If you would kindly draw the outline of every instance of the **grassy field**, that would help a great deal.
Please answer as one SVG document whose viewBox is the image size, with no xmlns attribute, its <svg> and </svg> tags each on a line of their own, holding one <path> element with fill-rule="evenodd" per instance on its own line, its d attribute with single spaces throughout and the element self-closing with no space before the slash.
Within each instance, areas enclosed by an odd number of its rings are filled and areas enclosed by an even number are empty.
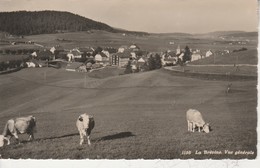
<svg viewBox="0 0 260 168">
<path fill-rule="evenodd" d="M 199 66 L 187 66 L 183 67 L 180 66 L 168 67 L 174 70 L 183 71 L 181 72 L 185 71 L 187 73 L 202 73 L 209 74 L 207 73 L 218 74 L 224 74 L 234 75 L 257 76 L 257 66 L 238 66 L 234 67 L 233 65 L 229 66 L 224 65 L 217 65 L 211 66 L 209 65 L 201 66 L 197 65 Z"/>
<path fill-rule="evenodd" d="M 147 36 L 128 35 L 124 36 L 120 33 L 113 33 L 102 31 L 96 31 L 94 30 L 90 32 L 72 32 L 68 33 L 48 34 L 39 35 L 25 36 L 23 40 L 28 41 L 32 41 L 50 48 L 56 45 L 60 45 L 67 49 L 71 49 L 77 47 L 95 47 L 99 46 L 104 47 L 113 47 L 117 48 L 123 45 L 130 45 L 134 43 L 138 45 L 143 50 L 149 51 L 160 52 L 168 50 L 176 50 L 179 44 L 182 49 L 187 45 L 193 49 L 208 50 L 221 50 L 228 49 L 232 51 L 235 49 L 239 49 L 243 47 L 247 47 L 249 49 L 253 49 L 257 48 L 257 36 L 249 37 L 237 37 L 237 39 L 242 40 L 250 39 L 251 41 L 245 45 L 237 44 L 229 45 L 230 40 L 222 40 L 217 37 L 205 37 L 201 35 L 193 35 L 176 33 L 168 34 L 151 34 Z M 20 48 L 20 45 L 11 46 L 13 50 L 16 46 L 16 48 Z M 5 45 L 0 48 L 9 48 Z M 175 44 L 169 44 L 173 42 Z"/>
<path fill-rule="evenodd" d="M 233 159 L 240 159 L 245 158 L 252 159 L 256 157 L 257 133 L 256 135 L 257 117 L 256 109 L 257 103 L 257 92 L 256 87 L 257 81 L 233 81 L 230 94 L 224 94 L 228 81 L 214 81 L 175 76 L 169 71 L 163 69 L 149 72 L 127 75 L 94 78 L 83 73 L 66 72 L 61 69 L 44 68 L 34 69 L 27 68 L 15 73 L 0 76 L 0 91 L 1 95 L 0 108 L 0 128 L 3 129 L 5 122 L 11 118 L 32 114 L 37 117 L 37 127 L 36 140 L 32 142 L 10 145 L 0 149 L 0 153 L 3 158 L 66 159 L 66 158 L 77 159 L 89 158 L 94 159 L 136 159 L 140 158 L 151 159 L 159 158 L 164 159 L 186 159 L 190 158 L 201 159 L 211 158 L 216 159 L 228 158 Z M 79 147 L 79 136 L 75 125 L 78 115 L 86 112 L 95 116 L 96 126 L 92 133 L 92 146 L 88 147 L 86 143 Z M 208 134 L 195 132 L 191 133 L 187 132 L 187 125 L 185 114 L 190 107 L 201 111 L 206 121 L 211 123 L 213 131 Z M 235 154 L 238 150 L 253 151 L 255 154 Z M 203 154 L 204 150 L 219 151 L 223 154 Z M 224 154 L 224 150 L 234 151 L 233 154 Z M 26 136 L 21 135 L 21 139 L 25 140 Z M 202 154 L 197 153 L 202 150 Z"/>
<path fill-rule="evenodd" d="M 212 56 L 202 59 L 190 63 L 188 64 L 195 65 L 217 64 L 216 65 L 222 64 L 232 64 L 230 65 L 237 64 L 244 64 L 257 65 L 258 63 L 258 54 L 257 49 L 251 49 L 249 50 L 237 52 L 233 52 L 229 54 L 222 55 L 218 55 Z"/>
</svg>

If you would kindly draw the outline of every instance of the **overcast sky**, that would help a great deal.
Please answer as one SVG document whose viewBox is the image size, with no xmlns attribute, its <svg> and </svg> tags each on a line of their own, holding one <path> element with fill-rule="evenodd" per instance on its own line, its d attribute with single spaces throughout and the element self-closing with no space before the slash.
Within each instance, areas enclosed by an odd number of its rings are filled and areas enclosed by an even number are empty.
<svg viewBox="0 0 260 168">
<path fill-rule="evenodd" d="M 258 19 L 257 12 L 258 4 L 257 0 L 0 0 L 0 12 L 9 11 L 26 10 L 30 11 L 49 10 L 68 11 L 91 19 L 105 23 L 113 27 L 121 28 L 134 31 L 142 31 L 159 33 L 174 32 L 201 33 L 215 31 L 232 30 L 257 31 L 258 23 Z"/>
</svg>

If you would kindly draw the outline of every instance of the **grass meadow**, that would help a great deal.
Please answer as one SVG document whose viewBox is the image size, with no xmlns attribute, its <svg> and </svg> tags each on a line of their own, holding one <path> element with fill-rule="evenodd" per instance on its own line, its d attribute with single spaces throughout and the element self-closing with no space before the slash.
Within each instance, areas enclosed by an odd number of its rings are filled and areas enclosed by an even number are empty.
<svg viewBox="0 0 260 168">
<path fill-rule="evenodd" d="M 179 44 L 183 50 L 187 44 L 191 49 L 200 49 L 201 51 L 205 51 L 210 49 L 214 51 L 223 50 L 227 49 L 231 51 L 245 47 L 249 49 L 255 49 L 257 46 L 257 36 L 253 37 L 246 35 L 240 38 L 235 38 L 238 40 L 251 40 L 246 45 L 234 43 L 235 44 L 230 45 L 231 40 L 222 40 L 217 37 L 205 37 L 202 35 L 180 34 L 176 33 L 164 34 L 152 34 L 145 36 L 132 35 L 128 34 L 125 36 L 120 33 L 112 33 L 104 31 L 94 31 L 72 32 L 67 33 L 47 34 L 37 35 L 25 36 L 23 40 L 28 41 L 32 41 L 45 47 L 49 48 L 54 46 L 59 45 L 67 49 L 71 49 L 77 47 L 113 47 L 118 48 L 123 45 L 127 45 L 136 44 L 143 50 L 154 52 L 163 52 L 169 50 L 176 50 Z M 39 46 L 27 45 L 28 46 L 20 45 L 9 46 L 4 45 L 0 45 L 0 49 L 4 49 L 8 48 L 13 49 L 17 48 L 18 49 L 27 47 L 31 48 L 32 47 L 39 49 Z"/>
<path fill-rule="evenodd" d="M 24 143 L 16 144 L 13 140 L 11 145 L 1 148 L 0 153 L 3 158 L 63 159 L 83 159 L 87 158 L 94 159 L 174 159 L 187 159 L 191 158 L 198 159 L 221 159 L 225 158 L 234 159 L 254 159 L 257 153 L 256 149 L 257 139 L 256 129 L 257 125 L 257 97 L 256 80 L 240 81 L 233 81 L 231 91 L 228 95 L 225 92 L 228 81 L 204 80 L 179 76 L 175 76 L 169 71 L 161 69 L 159 70 L 135 74 L 115 76 L 103 75 L 96 77 L 90 74 L 67 72 L 61 69 L 43 68 L 32 69 L 28 68 L 17 72 L 0 76 L 0 110 L 0 129 L 4 128 L 5 123 L 8 119 L 20 116 L 35 115 L 37 119 L 37 131 L 35 135 L 36 141 L 26 143 L 27 135 L 20 135 Z M 85 112 L 94 115 L 96 125 L 91 135 L 92 147 L 85 144 L 79 147 L 79 135 L 75 124 L 78 116 Z M 190 108 L 194 108 L 199 110 L 212 127 L 212 131 L 208 134 L 197 132 L 193 133 L 187 132 L 186 111 Z M 203 154 L 204 150 L 222 152 L 222 154 Z M 254 154 L 234 154 L 238 151 L 252 151 Z M 233 151 L 233 154 L 224 154 L 225 150 Z"/>
</svg>

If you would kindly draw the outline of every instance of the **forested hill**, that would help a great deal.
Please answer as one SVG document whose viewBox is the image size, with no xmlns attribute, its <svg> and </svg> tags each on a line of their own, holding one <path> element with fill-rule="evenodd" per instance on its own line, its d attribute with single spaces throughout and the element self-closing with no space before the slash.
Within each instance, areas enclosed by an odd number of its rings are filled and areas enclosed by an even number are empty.
<svg viewBox="0 0 260 168">
<path fill-rule="evenodd" d="M 35 11 L 31 12 L 27 11 L 17 11 L 15 12 L 0 12 L 0 31 L 7 32 L 11 34 L 18 35 L 23 35 L 44 34 L 48 33 L 67 32 L 83 31 L 92 30 L 104 30 L 110 32 L 126 32 L 140 34 L 146 34 L 142 32 L 134 32 L 118 30 L 113 28 L 106 24 L 99 22 L 74 14 L 68 12 L 52 11 Z"/>
</svg>

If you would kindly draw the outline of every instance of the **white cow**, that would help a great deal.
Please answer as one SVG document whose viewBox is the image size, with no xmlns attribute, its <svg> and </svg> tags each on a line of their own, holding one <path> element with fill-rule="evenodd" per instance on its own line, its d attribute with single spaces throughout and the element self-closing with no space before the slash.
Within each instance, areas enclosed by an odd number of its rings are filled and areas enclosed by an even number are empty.
<svg viewBox="0 0 260 168">
<path fill-rule="evenodd" d="M 34 139 L 34 135 L 36 124 L 36 118 L 33 116 L 31 115 L 27 117 L 21 117 L 14 119 L 12 119 L 8 120 L 6 124 L 3 133 L 3 137 L 8 137 L 9 141 L 11 137 L 14 136 L 19 143 L 18 133 L 19 134 L 25 134 L 25 133 L 29 135 L 29 139 L 27 140 L 32 140 Z M 9 145 L 10 141 L 8 144 Z"/>
<path fill-rule="evenodd" d="M 90 134 L 95 125 L 94 119 L 93 116 L 89 115 L 85 113 L 86 114 L 81 114 L 78 118 L 76 122 L 76 125 L 78 129 L 80 136 L 80 145 L 82 145 L 84 141 L 84 136 L 87 136 L 88 144 L 89 145 L 91 145 L 90 138 Z"/>
<path fill-rule="evenodd" d="M 10 142 L 8 138 L 4 137 L 4 135 L 0 135 L 0 147 L 3 147 L 5 143 L 4 141 L 6 140 L 8 145 L 9 143 L 10 145 Z"/>
<path fill-rule="evenodd" d="M 190 132 L 194 132 L 197 125 L 198 129 L 199 133 L 200 132 L 202 127 L 203 132 L 209 133 L 210 130 L 209 125 L 208 123 L 205 123 L 201 114 L 198 110 L 193 109 L 189 109 L 186 114 L 187 121 L 188 125 L 188 131 Z"/>
</svg>

